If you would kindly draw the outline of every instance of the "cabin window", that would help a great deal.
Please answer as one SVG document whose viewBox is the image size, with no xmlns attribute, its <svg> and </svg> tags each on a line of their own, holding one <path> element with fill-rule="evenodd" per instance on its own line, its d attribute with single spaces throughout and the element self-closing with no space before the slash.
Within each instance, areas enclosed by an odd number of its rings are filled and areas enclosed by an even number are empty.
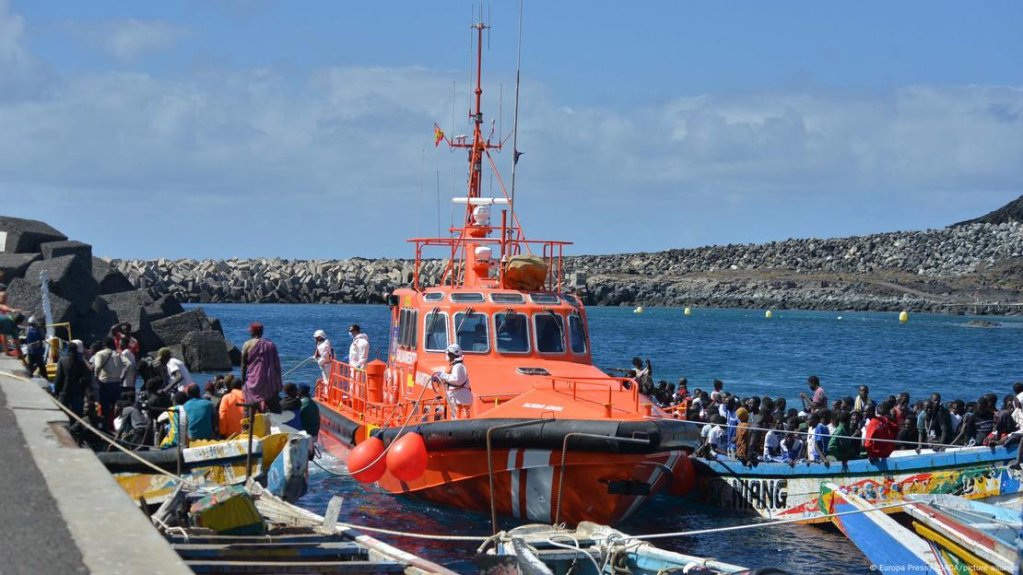
<svg viewBox="0 0 1023 575">
<path fill-rule="evenodd" d="M 526 314 L 513 312 L 495 313 L 494 322 L 496 347 L 499 353 L 529 353 L 528 318 Z"/>
<path fill-rule="evenodd" d="M 485 301 L 482 293 L 472 292 L 468 292 L 466 293 L 452 293 L 450 296 L 451 301 L 457 303 L 477 303 Z"/>
<path fill-rule="evenodd" d="M 434 302 L 439 301 L 443 299 L 443 292 L 429 292 L 424 295 L 424 300 L 428 302 Z"/>
<path fill-rule="evenodd" d="M 399 316 L 398 341 L 398 346 L 414 349 L 417 345 L 417 327 L 418 311 L 413 309 L 401 309 Z"/>
<path fill-rule="evenodd" d="M 552 354 L 565 352 L 563 318 L 557 314 L 551 313 L 534 314 L 534 324 L 537 350 L 541 353 L 547 353 Z"/>
<path fill-rule="evenodd" d="M 456 341 L 465 353 L 486 353 L 490 350 L 487 320 L 487 316 L 481 313 L 471 312 L 459 312 L 454 315 L 455 335 Z"/>
<path fill-rule="evenodd" d="M 554 294 L 530 294 L 530 299 L 533 303 L 542 304 L 546 304 L 555 305 L 560 303 L 559 297 Z"/>
<path fill-rule="evenodd" d="M 569 320 L 569 331 L 571 351 L 576 354 L 585 354 L 587 350 L 586 333 L 583 320 L 579 314 L 572 314 L 568 316 Z"/>
<path fill-rule="evenodd" d="M 492 293 L 490 296 L 491 302 L 499 304 L 521 304 L 525 302 L 525 298 L 522 294 L 514 293 Z"/>
<path fill-rule="evenodd" d="M 426 351 L 442 352 L 446 350 L 448 343 L 447 314 L 442 312 L 431 312 L 425 315 L 424 324 L 424 341 Z"/>
</svg>

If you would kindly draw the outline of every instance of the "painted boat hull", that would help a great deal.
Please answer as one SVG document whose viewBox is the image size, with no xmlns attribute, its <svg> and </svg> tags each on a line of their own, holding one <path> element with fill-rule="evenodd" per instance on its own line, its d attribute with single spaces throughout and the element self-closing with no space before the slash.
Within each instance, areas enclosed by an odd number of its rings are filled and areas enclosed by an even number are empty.
<svg viewBox="0 0 1023 575">
<path fill-rule="evenodd" d="M 501 424 L 502 420 L 475 419 L 462 422 L 449 421 L 419 426 L 428 447 L 427 469 L 420 478 L 409 482 L 401 481 L 387 471 L 376 485 L 393 494 L 409 496 L 450 507 L 487 513 L 491 511 L 490 486 L 492 469 L 496 511 L 499 515 L 546 523 L 591 521 L 613 524 L 629 516 L 650 497 L 683 479 L 691 470 L 686 453 L 698 439 L 687 429 L 677 437 L 666 434 L 657 439 L 662 451 L 640 450 L 630 444 L 611 451 L 606 447 L 617 444 L 592 437 L 583 451 L 573 442 L 562 460 L 563 432 L 551 432 L 549 421 L 544 431 L 528 436 L 517 434 L 513 441 L 504 435 L 494 441 L 489 466 L 485 442 L 486 428 Z M 321 443 L 328 452 L 345 462 L 359 432 L 346 433 L 353 422 L 321 405 Z M 562 420 L 563 429 L 585 429 L 629 422 L 574 422 Z M 394 439 L 397 429 L 388 429 L 381 432 L 385 442 Z"/>
<path fill-rule="evenodd" d="M 957 501 L 944 498 L 911 497 L 912 502 L 903 508 L 913 519 L 913 528 L 920 537 L 928 542 L 946 565 L 949 573 L 1012 573 L 1018 553 L 1014 540 L 1021 526 L 1018 513 L 971 501 Z"/>
<path fill-rule="evenodd" d="M 897 452 L 890 458 L 872 462 L 866 459 L 850 461 L 846 467 L 835 461 L 828 468 L 821 464 L 797 464 L 794 468 L 784 463 L 761 463 L 755 467 L 745 467 L 736 461 L 693 459 L 697 485 L 690 497 L 698 504 L 751 512 L 766 518 L 783 518 L 800 517 L 812 522 L 819 520 L 819 494 L 824 483 L 832 483 L 877 505 L 902 501 L 907 494 L 951 494 L 973 499 L 998 498 L 1020 493 L 1022 472 L 1008 468 L 1016 453 L 1015 445 L 1008 448 L 973 447 L 939 452 Z"/>
</svg>

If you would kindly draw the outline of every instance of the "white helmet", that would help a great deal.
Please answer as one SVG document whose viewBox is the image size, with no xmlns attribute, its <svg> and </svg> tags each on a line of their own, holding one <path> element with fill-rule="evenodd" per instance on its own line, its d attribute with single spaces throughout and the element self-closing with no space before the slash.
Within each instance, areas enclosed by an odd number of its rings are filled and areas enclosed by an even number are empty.
<svg viewBox="0 0 1023 575">
<path fill-rule="evenodd" d="M 463 352 L 461 347 L 457 344 L 450 344 L 446 349 L 446 353 L 453 356 L 457 357 L 461 357 Z"/>
<path fill-rule="evenodd" d="M 36 324 L 36 317 L 33 315 L 27 319 L 28 324 L 35 326 Z"/>
<path fill-rule="evenodd" d="M 316 338 L 320 338 L 327 339 L 326 333 L 323 330 L 319 329 L 314 332 L 313 337 Z"/>
</svg>

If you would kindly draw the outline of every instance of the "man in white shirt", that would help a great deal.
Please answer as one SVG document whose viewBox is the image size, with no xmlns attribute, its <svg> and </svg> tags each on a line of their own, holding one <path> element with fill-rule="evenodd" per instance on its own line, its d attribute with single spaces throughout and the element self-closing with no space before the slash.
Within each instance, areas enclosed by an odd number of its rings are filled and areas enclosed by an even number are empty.
<svg viewBox="0 0 1023 575">
<path fill-rule="evenodd" d="M 158 353 L 158 358 L 163 366 L 166 368 L 166 384 L 163 391 L 173 394 L 176 391 L 185 391 L 189 385 L 193 385 L 194 381 L 185 363 L 181 360 L 173 357 L 170 349 L 165 347 L 160 349 Z"/>
<path fill-rule="evenodd" d="M 329 380 L 331 365 L 333 358 L 333 352 L 331 343 L 323 330 L 316 330 L 313 335 L 316 345 L 314 356 L 321 370 L 322 380 L 325 385 L 329 385 Z"/>
<path fill-rule="evenodd" d="M 348 362 L 351 367 L 358 369 L 364 369 L 369 359 L 370 345 L 368 337 L 362 333 L 359 325 L 354 324 L 349 327 L 348 333 L 353 337 L 349 352 L 349 358 Z"/>
<path fill-rule="evenodd" d="M 471 405 L 473 401 L 473 396 L 466 368 L 463 364 L 463 356 L 461 347 L 457 344 L 447 346 L 446 353 L 450 366 L 446 372 L 438 372 L 434 374 L 432 382 L 436 391 L 438 384 L 442 385 L 450 408 L 449 413 L 451 419 L 459 419 L 458 406 L 463 405 Z"/>
</svg>

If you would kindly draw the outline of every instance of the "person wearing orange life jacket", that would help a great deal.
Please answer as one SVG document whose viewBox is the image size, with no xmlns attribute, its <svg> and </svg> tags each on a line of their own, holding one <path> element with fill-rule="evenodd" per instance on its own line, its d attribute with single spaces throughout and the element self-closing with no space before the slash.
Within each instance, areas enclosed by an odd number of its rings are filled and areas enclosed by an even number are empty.
<svg viewBox="0 0 1023 575">
<path fill-rule="evenodd" d="M 463 355 L 461 347 L 457 344 L 451 344 L 446 349 L 446 353 L 449 364 L 448 370 L 434 373 L 431 382 L 435 390 L 439 392 L 438 385 L 443 386 L 445 395 L 450 408 L 450 418 L 459 419 L 458 406 L 463 405 L 471 405 L 473 401 L 473 396 L 467 370 L 463 363 Z"/>
</svg>

